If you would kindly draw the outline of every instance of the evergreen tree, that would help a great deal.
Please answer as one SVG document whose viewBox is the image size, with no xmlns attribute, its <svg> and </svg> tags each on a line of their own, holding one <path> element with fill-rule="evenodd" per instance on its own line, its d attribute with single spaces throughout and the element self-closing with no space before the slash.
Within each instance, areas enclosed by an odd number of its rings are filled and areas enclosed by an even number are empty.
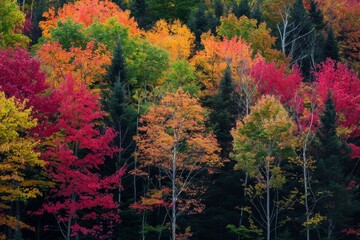
<svg viewBox="0 0 360 240">
<path fill-rule="evenodd" d="M 313 26 L 311 22 L 302 0 L 296 0 L 295 4 L 291 12 L 291 23 L 292 27 L 290 37 L 289 39 L 291 44 L 289 44 L 287 51 L 292 58 L 292 63 L 295 64 L 295 63 L 299 65 L 305 79 L 309 79 L 312 64 L 311 61 L 311 44 L 314 40 L 313 30 Z"/>
<path fill-rule="evenodd" d="M 236 0 L 233 0 L 232 5 L 232 12 L 235 16 L 239 18 L 240 17 L 244 15 L 248 17 L 250 17 L 251 12 L 248 0 L 241 0 L 239 4 L 238 3 Z"/>
<path fill-rule="evenodd" d="M 210 12 L 206 13 L 206 8 L 205 4 L 202 3 L 201 2 L 195 12 L 191 15 L 188 22 L 188 26 L 195 35 L 196 38 L 195 41 L 198 49 L 201 41 L 200 37 L 202 33 L 209 31 L 211 29 L 215 28 L 216 22 L 215 24 L 215 20 L 213 16 Z"/>
<path fill-rule="evenodd" d="M 252 10 L 250 14 L 250 18 L 255 19 L 260 23 L 264 21 L 264 19 L 263 19 L 260 7 L 260 1 L 257 1 L 253 6 Z"/>
<path fill-rule="evenodd" d="M 325 105 L 325 109 L 321 119 L 321 125 L 316 134 L 316 140 L 312 150 L 312 154 L 316 161 L 316 168 L 313 175 L 317 181 L 314 185 L 318 199 L 317 205 L 316 203 L 317 210 L 322 216 L 326 217 L 321 224 L 321 229 L 326 239 L 339 239 L 335 236 L 341 234 L 341 230 L 346 226 L 346 222 L 350 219 L 348 217 L 355 212 L 355 207 L 350 191 L 346 187 L 348 180 L 345 175 L 344 170 L 350 157 L 350 149 L 346 142 L 339 137 L 336 132 L 337 126 L 337 117 L 334 104 L 331 97 L 331 93 L 329 92 Z"/>
<path fill-rule="evenodd" d="M 222 0 L 215 0 L 214 5 L 214 9 L 215 17 L 219 20 L 222 15 L 223 17 L 224 11 L 224 6 L 222 2 Z"/>
<path fill-rule="evenodd" d="M 234 127 L 235 123 L 235 112 L 233 98 L 233 92 L 234 92 L 232 83 L 231 70 L 229 66 L 226 69 L 223 77 L 220 84 L 219 93 L 215 96 L 213 106 L 214 110 L 210 116 L 210 120 L 215 126 L 215 133 L 222 150 L 221 154 L 223 158 L 227 158 L 230 151 L 233 138 L 230 133 L 230 130 Z"/>
<path fill-rule="evenodd" d="M 339 53 L 338 44 L 337 42 L 332 28 L 330 27 L 328 31 L 327 36 L 324 47 L 324 57 L 325 59 L 329 57 L 333 59 L 334 60 L 339 61 Z"/>
<path fill-rule="evenodd" d="M 320 8 L 319 8 L 317 3 L 313 0 L 311 0 L 310 3 L 309 16 L 313 25 L 314 25 L 316 30 L 320 30 L 324 28 L 326 24 L 324 21 L 324 17 L 322 13 Z"/>
<path fill-rule="evenodd" d="M 145 29 L 149 28 L 149 20 L 147 14 L 147 4 L 145 0 L 135 0 L 131 3 L 130 7 L 132 15 L 133 15 L 137 22 L 139 27 L 143 29 Z"/>
</svg>

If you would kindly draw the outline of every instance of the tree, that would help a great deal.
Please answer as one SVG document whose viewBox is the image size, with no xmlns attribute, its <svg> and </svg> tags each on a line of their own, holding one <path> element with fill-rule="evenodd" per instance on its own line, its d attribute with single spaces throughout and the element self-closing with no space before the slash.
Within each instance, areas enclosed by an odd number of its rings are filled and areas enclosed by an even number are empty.
<svg viewBox="0 0 360 240">
<path fill-rule="evenodd" d="M 339 54 L 338 44 L 334 35 L 333 29 L 330 27 L 327 33 L 327 37 L 324 46 L 324 57 L 325 59 L 329 57 L 330 58 L 336 61 L 340 61 Z"/>
<path fill-rule="evenodd" d="M 236 17 L 247 16 L 245 17 L 250 17 L 251 10 L 249 5 L 249 1 L 247 0 L 241 0 L 239 4 L 238 5 L 238 1 L 234 0 L 232 2 L 232 12 Z"/>
<path fill-rule="evenodd" d="M 13 47 L 19 46 L 22 47 L 26 47 L 30 41 L 30 39 L 21 33 L 25 19 L 25 14 L 21 12 L 15 0 L 2 0 L 0 3 L 0 15 L 2 16 L 0 20 L 0 48 Z"/>
<path fill-rule="evenodd" d="M 110 64 L 110 55 L 103 44 L 91 42 L 87 43 L 85 49 L 78 47 L 71 47 L 68 52 L 59 42 L 47 42 L 41 46 L 37 51 L 37 56 L 44 66 L 45 70 L 48 75 L 48 81 L 52 86 L 56 88 L 66 81 L 66 77 L 69 75 L 73 76 L 77 84 L 84 84 L 90 87 L 94 87 L 96 83 L 101 82 L 106 71 L 106 66 Z"/>
<path fill-rule="evenodd" d="M 150 22 L 146 9 L 147 11 L 148 7 L 146 0 L 136 0 L 132 1 L 130 6 L 131 12 L 135 19 L 141 29 L 147 29 L 149 25 L 149 20 Z"/>
<path fill-rule="evenodd" d="M 316 206 L 317 210 L 326 218 L 320 225 L 321 232 L 322 231 L 327 239 L 334 239 L 339 231 L 346 226 L 346 222 L 349 217 L 357 211 L 351 191 L 352 189 L 347 188 L 347 183 L 349 180 L 345 174 L 345 167 L 350 158 L 350 148 L 346 143 L 346 142 L 337 136 L 337 115 L 335 111 L 335 107 L 331 98 L 331 92 L 329 92 L 325 104 L 325 109 L 321 118 L 321 124 L 316 134 L 316 139 L 312 153 L 316 161 L 316 168 L 313 176 L 316 178 L 315 190 L 321 197 Z"/>
<path fill-rule="evenodd" d="M 221 164 L 217 155 L 219 150 L 216 140 L 213 135 L 206 130 L 204 124 L 204 110 L 194 98 L 190 98 L 189 94 L 185 92 L 180 88 L 177 92 L 166 95 L 161 101 L 159 105 L 154 105 L 150 107 L 148 113 L 144 115 L 141 119 L 142 126 L 139 128 L 140 132 L 136 139 L 139 150 L 139 161 L 140 169 L 145 170 L 150 167 L 154 167 L 158 168 L 163 178 L 160 191 L 167 187 L 170 189 L 170 212 L 169 217 L 171 221 L 171 238 L 176 240 L 177 228 L 177 220 L 181 213 L 186 212 L 191 213 L 201 212 L 203 207 L 196 199 L 195 178 L 199 171 L 210 168 Z"/>
<path fill-rule="evenodd" d="M 97 100 L 98 96 L 90 92 L 84 85 L 76 86 L 74 80 L 70 78 L 58 88 L 57 94 L 61 101 L 58 111 L 59 115 L 57 123 L 60 130 L 52 143 L 48 145 L 45 155 L 48 162 L 48 173 L 56 185 L 49 194 L 41 209 L 36 214 L 52 213 L 56 218 L 59 229 L 64 239 L 68 240 L 80 236 L 92 236 L 99 239 L 105 239 L 112 234 L 112 228 L 114 224 L 120 221 L 118 213 L 118 205 L 114 200 L 110 190 L 120 187 L 120 179 L 124 172 L 123 167 L 110 176 L 102 176 L 98 170 L 104 163 L 106 157 L 112 157 L 115 152 L 119 150 L 109 145 L 116 135 L 113 129 L 107 128 L 103 134 L 96 126 L 96 121 L 102 120 L 103 114 L 100 110 L 100 106 Z"/>
<path fill-rule="evenodd" d="M 224 71 L 228 65 L 231 66 L 232 75 L 235 86 L 248 75 L 249 72 L 253 65 L 262 58 L 259 56 L 252 57 L 253 52 L 249 44 L 239 38 L 235 37 L 231 39 L 224 38 L 222 41 L 212 35 L 209 32 L 202 35 L 202 44 L 205 48 L 202 50 L 197 52 L 190 62 L 200 70 L 200 74 L 199 78 L 204 87 L 204 95 L 213 95 L 217 93 L 221 78 Z"/>
<path fill-rule="evenodd" d="M 31 117 L 38 119 L 38 123 L 36 127 L 31 129 L 32 136 L 36 136 L 38 138 L 48 137 L 56 130 L 50 122 L 54 119 L 57 106 L 57 100 L 49 90 L 49 87 L 45 81 L 47 76 L 40 70 L 40 62 L 35 59 L 30 57 L 29 53 L 22 49 L 12 50 L 14 49 L 8 49 L 6 50 L 0 50 L 0 72 L 2 73 L 0 76 L 0 91 L 3 91 L 7 97 L 14 97 L 22 101 L 26 100 L 26 108 L 32 108 Z"/>
<path fill-rule="evenodd" d="M 97 0 L 86 0 L 82 1 L 77 1 L 74 3 L 70 3 L 66 4 L 56 12 L 54 8 L 50 8 L 44 15 L 47 20 L 40 22 L 40 26 L 43 31 L 43 37 L 50 37 L 52 30 L 56 28 L 57 22 L 60 21 L 72 20 L 77 23 L 83 24 L 85 28 L 89 27 L 96 22 L 106 22 L 110 18 L 114 17 L 124 26 L 129 27 L 129 31 L 131 35 L 137 34 L 141 33 L 134 19 L 130 17 L 130 12 L 121 10 L 116 4 L 112 2 L 107 0 L 103 1 Z"/>
<path fill-rule="evenodd" d="M 342 128 L 341 133 L 348 138 L 355 138 L 360 136 L 360 130 L 358 127 L 360 119 L 360 111 L 358 94 L 360 87 L 360 82 L 358 77 L 353 70 L 349 69 L 347 65 L 337 62 L 328 58 L 326 62 L 319 64 L 318 70 L 315 74 L 317 84 L 317 88 L 322 103 L 326 103 L 327 96 L 329 89 L 332 93 L 332 98 L 334 102 L 335 109 L 339 117 L 337 121 L 338 126 Z"/>
<path fill-rule="evenodd" d="M 26 133 L 37 125 L 37 121 L 31 117 L 31 109 L 26 109 L 26 101 L 19 101 L 13 97 L 6 98 L 5 93 L 0 90 L 0 160 L 1 158 L 0 168 L 0 226 L 5 226 L 16 231 L 17 237 L 21 237 L 21 228 L 33 230 L 33 228 L 20 220 L 20 214 L 19 201 L 24 202 L 42 195 L 42 188 L 48 185 L 44 179 L 43 171 L 45 166 L 45 161 L 40 158 L 40 154 L 34 150 L 39 143 Z M 16 216 L 8 214 L 15 202 L 17 203 Z M 0 238 L 5 238 L 3 230 Z"/>
<path fill-rule="evenodd" d="M 153 44 L 169 52 L 172 60 L 185 60 L 189 57 L 194 44 L 195 36 L 186 25 L 182 24 L 179 20 L 175 20 L 171 25 L 164 20 L 159 20 L 151 30 L 145 33 L 146 39 Z"/>
<path fill-rule="evenodd" d="M 276 228 L 275 214 L 281 211 L 279 204 L 279 196 L 273 191 L 282 187 L 286 181 L 281 166 L 281 162 L 294 155 L 294 135 L 295 125 L 282 105 L 274 96 L 264 95 L 251 110 L 250 114 L 244 118 L 242 122 L 239 121 L 236 128 L 231 132 L 234 139 L 234 152 L 233 157 L 237 162 L 235 169 L 243 171 L 256 181 L 256 185 L 248 188 L 249 196 L 253 198 L 250 202 L 257 198 L 263 208 L 255 208 L 260 217 L 258 221 L 266 232 L 266 239 L 270 240 L 272 231 Z M 287 206 L 281 206 L 282 209 Z M 275 196 L 274 201 L 272 196 Z"/>
<path fill-rule="evenodd" d="M 214 131 L 216 135 L 218 141 L 221 148 L 221 157 L 226 159 L 231 151 L 231 144 L 233 139 L 229 131 L 235 126 L 235 119 L 236 115 L 234 99 L 234 88 L 232 83 L 231 70 L 228 66 L 225 71 L 224 75 L 221 81 L 218 94 L 214 97 L 213 104 L 213 111 L 210 115 L 210 121 L 214 126 Z"/>
<path fill-rule="evenodd" d="M 191 31 L 194 33 L 195 37 L 195 42 L 198 50 L 200 48 L 201 38 L 201 34 L 210 30 L 214 29 L 215 25 L 215 18 L 211 12 L 206 12 L 207 8 L 205 4 L 204 3 L 200 3 L 198 7 L 196 9 L 190 16 L 187 24 Z"/>
<path fill-rule="evenodd" d="M 262 95 L 273 95 L 277 96 L 282 104 L 286 105 L 291 106 L 293 99 L 294 101 L 295 94 L 298 90 L 300 86 L 302 79 L 300 71 L 296 68 L 289 72 L 284 65 L 279 68 L 273 63 L 268 63 L 261 61 L 254 66 L 251 70 L 250 75 L 254 80 L 257 87 L 257 91 Z"/>
</svg>

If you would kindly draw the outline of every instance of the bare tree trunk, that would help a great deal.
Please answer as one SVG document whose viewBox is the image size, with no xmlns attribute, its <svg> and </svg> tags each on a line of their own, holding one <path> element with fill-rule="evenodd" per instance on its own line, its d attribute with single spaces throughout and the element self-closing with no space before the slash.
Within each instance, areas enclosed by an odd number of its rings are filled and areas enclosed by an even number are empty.
<svg viewBox="0 0 360 240">
<path fill-rule="evenodd" d="M 176 197 L 177 199 L 176 192 L 176 155 L 177 147 L 175 142 L 174 149 L 172 167 L 172 220 L 172 240 L 176 240 Z"/>
</svg>

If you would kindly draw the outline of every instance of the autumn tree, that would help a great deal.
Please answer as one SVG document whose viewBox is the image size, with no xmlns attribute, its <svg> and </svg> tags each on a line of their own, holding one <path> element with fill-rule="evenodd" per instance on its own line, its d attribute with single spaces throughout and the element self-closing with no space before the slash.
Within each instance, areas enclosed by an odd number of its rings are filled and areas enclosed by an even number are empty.
<svg viewBox="0 0 360 240">
<path fill-rule="evenodd" d="M 12 233 L 9 229 L 15 230 L 16 238 L 21 238 L 21 229 L 26 229 L 35 230 L 31 227 L 20 220 L 20 202 L 24 202 L 42 195 L 42 187 L 47 186 L 42 173 L 45 166 L 45 161 L 40 158 L 40 153 L 34 151 L 39 143 L 26 133 L 37 125 L 37 120 L 31 117 L 31 109 L 26 108 L 26 101 L 19 101 L 14 97 L 6 98 L 5 93 L 0 90 L 0 156 L 1 160 L 0 167 L 0 225 L 3 230 L 0 236 L 1 240 L 7 237 L 3 234 L 8 230 L 8 237 L 13 238 Z M 14 205 L 16 202 L 16 216 L 9 214 Z"/>
<path fill-rule="evenodd" d="M 0 13 L 1 17 L 0 22 L 0 48 L 11 47 L 21 46 L 22 47 L 26 47 L 30 41 L 29 38 L 22 34 L 21 30 L 23 26 L 25 19 L 25 13 L 21 12 L 15 0 L 2 0 L 0 3 Z"/>
<path fill-rule="evenodd" d="M 237 162 L 235 169 L 244 171 L 251 178 L 255 180 L 255 186 L 249 186 L 248 191 L 248 195 L 253 203 L 257 199 L 259 204 L 264 208 L 255 208 L 256 216 L 262 216 L 257 220 L 266 233 L 266 239 L 271 240 L 271 233 L 279 226 L 276 226 L 275 217 L 284 206 L 279 205 L 280 200 L 276 190 L 282 187 L 286 182 L 282 166 L 284 161 L 294 155 L 294 146 L 293 136 L 295 129 L 295 124 L 279 101 L 275 97 L 265 94 L 251 110 L 250 114 L 244 118 L 242 122 L 239 121 L 236 128 L 231 132 L 234 139 L 234 152 L 233 157 Z"/>
<path fill-rule="evenodd" d="M 0 50 L 0 70 L 2 74 L 0 76 L 0 91 L 3 91 L 7 97 L 14 97 L 22 101 L 26 100 L 26 108 L 32 108 L 31 116 L 39 120 L 37 126 L 31 130 L 32 134 L 33 134 L 40 138 L 50 136 L 56 129 L 49 123 L 54 119 L 57 106 L 57 100 L 49 90 L 49 86 L 45 82 L 46 77 L 44 73 L 40 71 L 40 62 L 30 57 L 29 53 L 22 49 L 12 50 L 14 49 L 9 49 L 5 50 Z"/>
<path fill-rule="evenodd" d="M 103 116 L 96 95 L 87 90 L 84 85 L 75 87 L 74 80 L 70 78 L 57 89 L 57 96 L 62 100 L 58 109 L 59 116 L 56 123 L 60 130 L 52 143 L 48 145 L 45 155 L 48 161 L 48 173 L 56 185 L 48 195 L 44 204 L 37 214 L 51 213 L 56 219 L 62 237 L 67 240 L 82 236 L 92 236 L 100 239 L 104 239 L 111 235 L 114 224 L 120 221 L 117 211 L 119 206 L 114 200 L 110 191 L 119 187 L 120 179 L 124 172 L 123 167 L 110 176 L 101 175 L 98 170 L 104 163 L 106 157 L 112 157 L 117 150 L 109 145 L 116 135 L 113 129 L 108 128 L 102 133 L 97 125 Z"/>
<path fill-rule="evenodd" d="M 148 112 L 141 119 L 142 126 L 139 128 L 140 132 L 136 139 L 139 150 L 139 161 L 140 169 L 145 170 L 149 167 L 153 167 L 158 168 L 163 178 L 160 191 L 167 187 L 170 189 L 169 196 L 170 210 L 169 217 L 171 221 L 171 238 L 176 240 L 177 232 L 177 220 L 181 213 L 197 213 L 203 211 L 203 206 L 196 200 L 195 179 L 196 175 L 201 171 L 221 164 L 217 155 L 219 151 L 215 137 L 205 129 L 204 123 L 205 117 L 204 109 L 200 106 L 196 99 L 192 98 L 180 88 L 176 93 L 172 93 L 165 96 L 158 105 L 154 105 L 150 107 Z"/>
<path fill-rule="evenodd" d="M 183 24 L 178 20 L 176 20 L 172 23 L 168 23 L 164 20 L 159 20 L 150 31 L 146 32 L 145 35 L 146 39 L 155 45 L 160 47 L 165 50 L 169 52 L 172 60 L 185 60 L 189 57 L 194 44 L 195 38 L 194 34 L 190 30 L 187 26 Z"/>
<path fill-rule="evenodd" d="M 50 8 L 44 15 L 47 20 L 40 22 L 40 26 L 43 31 L 43 36 L 50 37 L 52 30 L 56 28 L 58 21 L 72 20 L 77 23 L 83 24 L 85 28 L 86 28 L 97 22 L 101 22 L 102 23 L 113 17 L 117 19 L 123 26 L 128 26 L 130 34 L 139 34 L 140 32 L 134 19 L 130 17 L 130 12 L 121 10 L 116 4 L 112 2 L 107 0 L 103 1 L 97 0 L 84 0 L 66 4 L 56 12 L 54 8 Z"/>
<path fill-rule="evenodd" d="M 253 57 L 253 52 L 249 44 L 244 41 L 240 38 L 235 37 L 231 39 L 224 38 L 221 42 L 219 38 L 214 37 L 209 32 L 202 35 L 202 44 L 205 48 L 202 50 L 197 52 L 195 56 L 191 59 L 191 63 L 198 69 L 200 70 L 200 74 L 199 78 L 204 87 L 204 95 L 213 95 L 217 93 L 222 75 L 227 66 L 230 65 L 234 83 L 235 86 L 248 75 L 252 66 L 262 58 L 258 56 Z"/>
</svg>

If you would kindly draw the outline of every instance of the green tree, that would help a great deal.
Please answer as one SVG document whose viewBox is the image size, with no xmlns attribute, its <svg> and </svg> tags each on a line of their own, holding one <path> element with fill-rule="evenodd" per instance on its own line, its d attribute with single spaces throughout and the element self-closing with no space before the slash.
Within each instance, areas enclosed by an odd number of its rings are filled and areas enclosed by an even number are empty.
<svg viewBox="0 0 360 240">
<path fill-rule="evenodd" d="M 233 139 L 229 131 L 235 126 L 235 115 L 236 117 L 235 104 L 233 98 L 234 90 L 232 82 L 231 71 L 230 67 L 227 67 L 225 71 L 224 75 L 220 83 L 219 93 L 214 97 L 213 107 L 213 111 L 210 115 L 210 121 L 215 127 L 214 131 L 219 143 L 222 150 L 220 155 L 224 158 L 227 158 L 231 150 L 232 141 Z"/>
<path fill-rule="evenodd" d="M 0 3 L 0 48 L 11 47 L 21 46 L 22 47 L 26 47 L 30 40 L 29 38 L 21 33 L 21 29 L 23 28 L 23 24 L 25 20 L 25 14 L 21 12 L 17 4 L 17 0 L 2 0 Z"/>
<path fill-rule="evenodd" d="M 237 0 L 233 0 L 232 5 L 232 13 L 239 18 L 239 17 L 244 16 L 250 17 L 251 11 L 249 3 L 249 0 L 241 0 L 239 4 Z"/>
<path fill-rule="evenodd" d="M 333 59 L 334 60 L 338 61 L 340 60 L 339 55 L 339 51 L 338 44 L 337 42 L 332 28 L 330 27 L 327 33 L 327 37 L 325 41 L 324 50 L 324 57 L 325 59 L 329 57 Z"/>
<path fill-rule="evenodd" d="M 214 29 L 216 24 L 215 19 L 211 12 L 206 12 L 207 8 L 205 4 L 204 3 L 200 3 L 196 10 L 191 14 L 188 22 L 188 26 L 195 35 L 195 42 L 198 48 L 199 48 L 201 40 L 200 38 L 202 33 L 206 32 L 210 30 Z"/>
<path fill-rule="evenodd" d="M 249 186 L 247 191 L 249 200 L 255 205 L 255 199 L 263 208 L 263 210 L 256 209 L 257 220 L 266 232 L 266 239 L 270 240 L 272 231 L 278 227 L 276 220 L 279 212 L 283 207 L 279 202 L 278 194 L 276 190 L 282 187 L 286 181 L 281 165 L 283 161 L 294 155 L 294 150 L 295 146 L 294 139 L 295 124 L 279 101 L 273 96 L 266 95 L 261 98 L 255 106 L 251 109 L 251 113 L 244 118 L 241 122 L 239 121 L 236 128 L 231 132 L 234 139 L 234 146 L 233 144 L 234 153 L 232 156 L 237 162 L 235 166 L 235 170 L 241 170 L 250 178 L 255 180 L 255 186 Z"/>
<path fill-rule="evenodd" d="M 327 239 L 337 239 L 341 234 L 341 229 L 345 228 L 350 216 L 354 215 L 359 209 L 354 201 L 352 190 L 346 187 L 349 180 L 345 173 L 345 169 L 350 159 L 350 149 L 346 142 L 337 135 L 337 116 L 331 94 L 329 91 L 325 105 L 325 109 L 321 118 L 321 124 L 316 134 L 316 138 L 311 152 L 316 162 L 316 168 L 313 175 L 315 182 L 313 186 L 319 200 L 316 206 L 317 211 L 326 218 L 322 223 L 317 225 L 318 229 L 323 233 L 323 237 Z"/>
</svg>

